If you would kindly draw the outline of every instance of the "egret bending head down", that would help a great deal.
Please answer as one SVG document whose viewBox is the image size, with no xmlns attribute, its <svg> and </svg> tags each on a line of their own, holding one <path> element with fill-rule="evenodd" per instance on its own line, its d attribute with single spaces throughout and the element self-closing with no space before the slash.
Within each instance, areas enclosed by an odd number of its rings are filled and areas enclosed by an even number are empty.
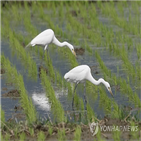
<svg viewBox="0 0 141 141">
<path fill-rule="evenodd" d="M 65 78 L 68 82 L 72 82 L 75 83 L 75 87 L 74 91 L 75 93 L 76 88 L 79 83 L 82 83 L 86 81 L 87 80 L 94 84 L 95 85 L 100 85 L 98 84 L 103 83 L 112 96 L 113 96 L 113 94 L 111 90 L 110 84 L 102 78 L 98 79 L 100 80 L 96 80 L 92 77 L 91 72 L 91 70 L 89 66 L 85 65 L 82 65 L 78 66 L 74 68 L 64 75 L 64 80 Z M 85 102 L 87 103 L 85 92 L 84 93 Z M 72 107 L 73 107 L 74 96 L 74 92 L 73 94 Z M 85 82 L 84 84 L 84 89 L 85 87 Z"/>
<path fill-rule="evenodd" d="M 74 50 L 74 47 L 69 43 L 65 41 L 66 42 L 61 42 L 56 38 L 53 30 L 52 29 L 49 29 L 45 30 L 36 36 L 36 37 L 31 40 L 31 41 L 25 48 L 31 45 L 32 46 L 38 45 L 43 46 L 44 46 L 44 49 L 45 51 L 50 43 L 54 43 L 56 45 L 60 47 L 67 46 L 76 57 L 76 54 Z"/>
</svg>

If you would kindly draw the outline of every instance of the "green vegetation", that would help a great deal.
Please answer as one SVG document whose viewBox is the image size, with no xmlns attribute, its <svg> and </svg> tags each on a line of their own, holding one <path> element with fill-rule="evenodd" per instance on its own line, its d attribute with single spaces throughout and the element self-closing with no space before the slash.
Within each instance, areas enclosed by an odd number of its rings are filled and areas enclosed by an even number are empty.
<svg viewBox="0 0 141 141">
<path fill-rule="evenodd" d="M 79 141 L 81 140 L 81 127 L 79 126 L 77 126 L 74 134 L 74 140 Z"/>
<path fill-rule="evenodd" d="M 42 84 L 45 89 L 46 93 L 47 98 L 48 96 L 49 101 L 51 104 L 51 109 L 54 116 L 55 120 L 57 120 L 57 122 L 60 122 L 65 121 L 64 112 L 64 111 L 60 102 L 60 101 L 57 100 L 55 94 L 53 87 L 52 87 L 50 82 L 47 76 L 46 77 L 46 72 L 42 70 L 41 71 L 41 80 Z"/>
<path fill-rule="evenodd" d="M 38 141 L 45 141 L 45 136 L 43 132 L 41 130 L 38 135 Z"/>
<path fill-rule="evenodd" d="M 105 116 L 122 120 L 126 118 L 130 111 L 125 111 L 124 106 L 130 105 L 134 108 L 141 108 L 141 103 L 139 95 L 139 91 L 141 90 L 141 67 L 140 63 L 141 59 L 141 48 L 140 35 L 141 31 L 140 24 L 140 12 L 141 2 L 122 1 L 116 2 L 112 1 L 106 2 L 99 0 L 97 2 L 81 1 L 63 1 L 59 2 L 55 1 L 49 1 L 45 2 L 41 1 L 33 2 L 29 1 L 19 2 L 3 2 L 1 9 L 2 29 L 1 27 L 2 42 L 8 44 L 2 48 L 7 48 L 1 56 L 1 68 L 6 70 L 4 77 L 7 82 L 11 82 L 16 89 L 20 91 L 20 103 L 26 116 L 26 120 L 28 123 L 28 129 L 21 131 L 21 126 L 18 124 L 12 125 L 6 121 L 6 114 L 3 108 L 1 108 L 1 122 L 2 128 L 5 132 L 2 133 L 2 140 L 10 140 L 11 136 L 19 140 L 28 140 L 26 136 L 27 134 L 40 140 L 44 141 L 47 137 L 44 130 L 36 131 L 35 123 L 39 121 L 36 110 L 28 93 L 24 85 L 25 82 L 21 71 L 17 69 L 16 65 L 11 63 L 15 62 L 7 58 L 5 52 L 9 49 L 10 55 L 15 58 L 23 68 L 23 72 L 27 72 L 25 75 L 33 81 L 38 81 L 38 72 L 39 62 L 43 61 L 43 66 L 47 71 L 41 68 L 40 76 L 41 86 L 45 91 L 51 107 L 51 124 L 47 122 L 49 136 L 54 136 L 54 123 L 65 123 L 69 122 L 78 123 L 87 123 L 92 122 L 95 117 L 100 117 L 102 115 L 97 115 L 97 110 L 102 111 Z M 103 78 L 110 83 L 115 98 L 111 98 L 111 96 L 103 85 L 95 86 L 91 82 L 86 82 L 87 104 L 87 111 L 86 116 L 84 110 L 85 108 L 82 96 L 83 94 L 83 84 L 80 84 L 79 87 L 74 96 L 74 103 L 75 111 L 70 119 L 66 116 L 71 115 L 68 111 L 64 110 L 61 102 L 56 97 L 54 85 L 60 90 L 64 89 L 67 90 L 67 103 L 71 103 L 74 86 L 64 80 L 62 72 L 60 72 L 58 66 L 54 63 L 51 54 L 56 54 L 64 61 L 65 59 L 64 67 L 68 67 L 70 69 L 84 63 L 90 66 L 97 65 L 97 68 L 91 69 L 92 73 L 96 79 Z M 60 42 L 66 41 L 72 44 L 76 48 L 84 48 L 84 55 L 75 57 L 68 48 L 60 48 L 52 44 L 49 45 L 49 54 L 40 47 L 39 46 L 24 48 L 33 38 L 46 28 L 50 28 L 54 30 L 56 36 Z M 57 129 L 57 134 L 58 140 L 64 140 L 67 138 L 66 133 L 66 129 L 62 128 L 61 130 Z M 74 134 L 74 140 L 81 140 L 81 126 L 77 125 Z M 122 133 L 117 131 L 112 134 L 113 140 L 120 140 L 121 135 Z M 131 132 L 130 134 L 132 138 L 136 139 L 140 138 L 137 132 Z M 102 133 L 98 131 L 97 138 L 98 140 L 102 140 Z M 138 114 L 133 119 L 139 121 L 140 121 Z M 80 110 L 78 118 L 74 113 Z M 131 126 L 136 124 L 132 121 Z M 118 64 L 113 64 L 113 60 Z M 132 120 L 129 116 L 128 120 Z M 122 103 L 118 100 L 122 100 L 123 99 Z M 72 106 L 68 104 L 67 107 Z M 97 106 L 93 105 L 96 103 Z M 126 101 L 124 105 L 124 100 Z"/>
<path fill-rule="evenodd" d="M 1 60 L 3 68 L 7 70 L 6 74 L 6 78 L 8 82 L 12 82 L 16 88 L 20 91 L 20 98 L 21 106 L 23 107 L 24 111 L 25 115 L 26 113 L 26 118 L 29 123 L 35 122 L 37 120 L 36 111 L 31 99 L 32 98 L 29 98 L 25 88 L 24 85 L 24 83 L 23 78 L 21 74 L 17 72 L 16 68 L 13 66 L 11 64 L 9 60 L 5 58 L 5 57 L 2 53 Z"/>
<path fill-rule="evenodd" d="M 5 113 L 1 108 L 1 121 L 4 122 L 5 122 Z"/>
</svg>

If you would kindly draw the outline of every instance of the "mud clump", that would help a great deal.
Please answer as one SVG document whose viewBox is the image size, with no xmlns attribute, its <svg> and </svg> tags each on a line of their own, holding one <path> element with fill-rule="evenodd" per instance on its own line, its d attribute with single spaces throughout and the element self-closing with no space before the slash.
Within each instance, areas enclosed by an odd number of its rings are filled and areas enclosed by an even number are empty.
<svg viewBox="0 0 141 141">
<path fill-rule="evenodd" d="M 14 107 L 15 111 L 22 110 L 23 110 L 23 107 L 19 106 L 16 106 Z"/>
<path fill-rule="evenodd" d="M 38 68 L 39 73 L 39 77 L 40 79 L 41 71 L 41 70 L 45 71 L 47 75 L 48 73 L 48 69 L 44 68 L 43 66 L 39 66 L 39 70 Z"/>
<path fill-rule="evenodd" d="M 76 48 L 75 51 L 77 55 L 83 55 L 85 51 L 85 49 L 81 48 Z"/>
<path fill-rule="evenodd" d="M 71 15 L 75 17 L 79 16 L 78 15 L 79 12 L 80 14 L 80 11 L 76 12 L 78 11 L 73 10 L 69 12 L 71 13 Z"/>
<path fill-rule="evenodd" d="M 3 74 L 5 73 L 5 69 L 2 69 L 2 67 L 0 73 Z"/>
<path fill-rule="evenodd" d="M 16 89 L 14 90 L 12 90 L 7 93 L 6 93 L 1 96 L 5 97 L 9 97 L 14 98 L 12 97 L 16 98 L 15 97 L 17 98 L 20 97 L 20 91 Z"/>
</svg>

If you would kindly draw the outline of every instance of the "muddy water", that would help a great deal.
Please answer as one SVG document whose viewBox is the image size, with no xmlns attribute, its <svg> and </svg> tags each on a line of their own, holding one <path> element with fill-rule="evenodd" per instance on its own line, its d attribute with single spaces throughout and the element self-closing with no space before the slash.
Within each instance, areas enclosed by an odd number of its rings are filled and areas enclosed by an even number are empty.
<svg viewBox="0 0 141 141">
<path fill-rule="evenodd" d="M 48 99 L 45 96 L 45 92 L 43 88 L 42 87 L 40 79 L 39 80 L 39 76 L 36 82 L 27 77 L 25 68 L 21 65 L 21 61 L 18 61 L 16 55 L 13 55 L 10 48 L 8 43 L 4 40 L 2 40 L 1 50 L 4 55 L 9 58 L 9 59 L 13 65 L 14 64 L 19 72 L 23 75 L 25 87 L 28 92 L 30 98 L 31 97 L 38 113 L 40 117 L 46 117 L 47 113 L 50 113 L 50 104 L 48 103 Z M 94 79 L 98 79 L 103 76 L 101 72 L 97 62 L 94 53 L 96 49 L 100 54 L 100 55 L 106 66 L 110 69 L 113 74 L 114 72 L 117 76 L 121 76 L 126 79 L 126 75 L 124 71 L 121 66 L 122 66 L 122 61 L 113 56 L 109 54 L 109 52 L 105 50 L 105 47 L 94 47 L 90 44 L 93 50 L 93 54 L 91 56 L 86 50 L 83 55 L 78 55 L 77 58 L 76 58 L 79 64 L 86 64 L 90 66 L 97 66 L 96 69 L 92 70 L 92 75 L 96 78 Z M 52 51 L 51 44 L 49 47 L 49 51 L 50 57 L 52 60 L 53 66 L 59 71 L 62 76 L 64 76 L 64 74 L 70 70 L 70 65 L 67 59 L 62 59 L 58 53 L 57 50 L 57 46 L 56 49 Z M 18 98 L 8 98 L 2 97 L 2 108 L 5 112 L 5 116 L 7 120 L 8 119 L 13 115 L 11 114 L 15 113 L 14 107 L 20 105 L 19 100 Z M 62 88 L 58 88 L 54 83 L 53 85 L 56 95 L 56 96 L 60 101 L 62 104 L 64 108 L 64 110 L 71 110 L 71 102 L 67 97 L 67 91 Z M 112 90 L 115 95 L 114 99 L 119 105 L 132 106 L 130 107 L 134 106 L 129 102 L 127 97 L 123 96 L 120 92 L 115 90 L 115 86 L 112 86 Z M 94 111 L 98 116 L 102 118 L 105 114 L 103 109 L 99 109 L 99 97 L 94 103 L 91 99 L 91 97 L 87 97 L 90 104 Z M 5 79 L 5 74 L 0 77 L 2 78 L 1 85 L 2 90 L 1 93 L 3 94 L 15 88 L 11 85 L 7 85 Z M 33 19 L 32 23 L 36 26 L 39 31 L 41 31 L 47 28 L 46 23 L 44 24 L 41 22 L 34 22 L 35 19 Z M 135 50 L 132 54 L 131 60 L 134 64 L 135 63 L 137 56 Z M 33 56 L 33 57 L 37 64 L 38 69 L 40 65 L 41 61 L 42 60 L 39 60 L 38 56 Z M 23 28 L 19 26 L 16 30 L 18 31 L 16 32 L 21 32 L 22 34 L 26 34 Z M 80 96 L 81 97 L 83 97 L 83 93 L 80 89 L 82 88 L 78 87 L 77 92 Z M 103 18 L 100 17 L 100 19 L 104 24 L 108 24 L 107 19 Z M 117 73 L 117 65 L 119 68 L 119 73 Z M 111 98 L 110 94 L 107 91 L 107 95 Z M 141 98 L 140 94 L 139 89 L 138 92 L 140 98 Z M 94 72 L 98 72 L 97 74 Z M 112 24 L 111 27 L 113 28 Z M 59 39 L 62 40 L 64 39 Z"/>
</svg>

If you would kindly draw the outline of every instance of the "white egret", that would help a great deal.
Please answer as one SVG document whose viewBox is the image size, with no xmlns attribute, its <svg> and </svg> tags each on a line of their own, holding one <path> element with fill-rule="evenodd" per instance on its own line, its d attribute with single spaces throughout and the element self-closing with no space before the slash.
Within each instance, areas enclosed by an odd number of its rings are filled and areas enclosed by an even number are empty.
<svg viewBox="0 0 141 141">
<path fill-rule="evenodd" d="M 60 47 L 67 46 L 76 57 L 76 53 L 75 53 L 73 45 L 72 45 L 69 43 L 65 41 L 61 43 L 59 40 L 58 42 L 58 40 L 55 36 L 54 31 L 52 29 L 48 29 L 46 30 L 45 30 L 39 34 L 34 38 L 31 40 L 31 41 L 25 48 L 31 45 L 31 46 L 40 45 L 40 46 L 44 46 L 44 50 L 45 50 L 47 49 L 49 44 L 52 43 L 53 43 L 58 46 Z"/>
<path fill-rule="evenodd" d="M 75 83 L 75 86 L 73 94 L 72 104 L 72 108 L 73 108 L 74 96 L 75 91 L 78 84 L 80 83 L 84 83 L 84 98 L 86 105 L 87 103 L 86 97 L 85 90 L 86 92 L 85 85 L 85 81 L 87 80 L 94 84 L 95 85 L 100 85 L 98 84 L 103 83 L 112 96 L 113 96 L 113 94 L 111 90 L 110 84 L 102 78 L 98 79 L 100 80 L 96 80 L 92 77 L 91 72 L 91 70 L 89 66 L 85 65 L 81 65 L 79 66 L 78 66 L 74 68 L 64 75 L 64 80 L 65 78 L 68 82 L 72 82 Z"/>
</svg>

